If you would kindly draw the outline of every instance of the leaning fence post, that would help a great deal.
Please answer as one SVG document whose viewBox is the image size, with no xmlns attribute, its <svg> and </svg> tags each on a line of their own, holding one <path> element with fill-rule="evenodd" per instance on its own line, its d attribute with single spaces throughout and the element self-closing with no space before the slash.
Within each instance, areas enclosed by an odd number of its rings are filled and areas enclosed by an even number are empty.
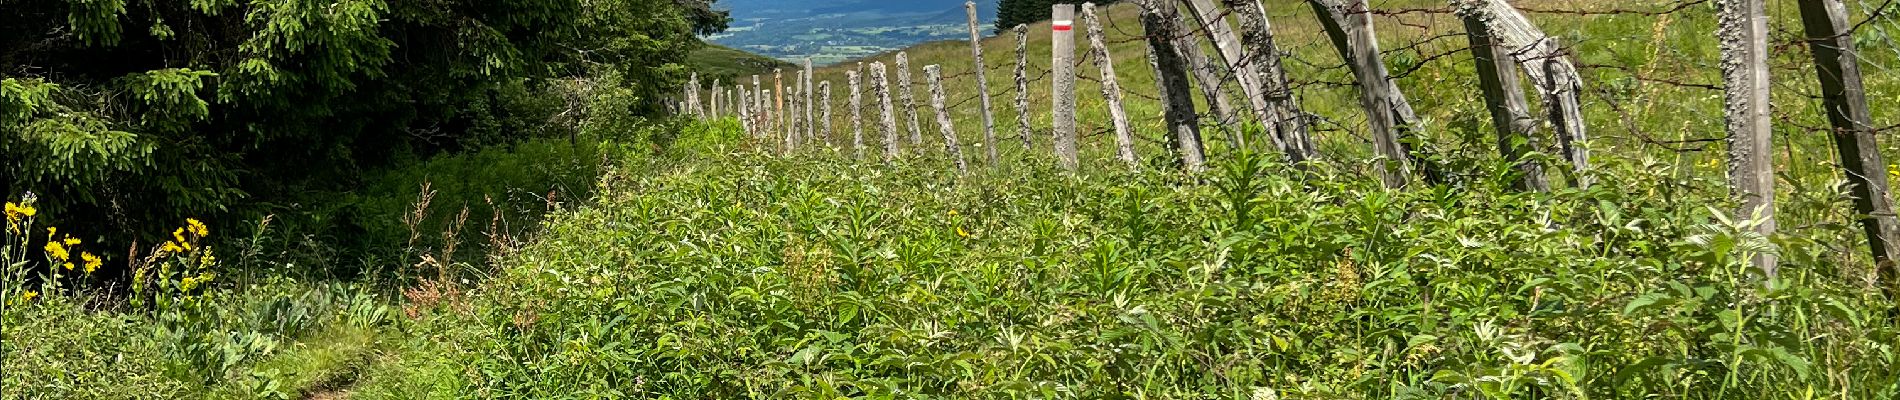
<svg viewBox="0 0 1900 400">
<path fill-rule="evenodd" d="M 1081 10 L 1091 48 L 1090 56 L 1101 73 L 1102 79 L 1101 89 L 1105 98 L 1116 134 L 1117 156 L 1131 168 L 1138 167 L 1138 162 L 1134 153 L 1132 134 L 1127 115 L 1122 103 L 1122 90 L 1118 83 L 1114 66 L 1104 38 L 1104 33 L 1096 12 L 1096 5 L 1092 3 L 1083 3 Z"/>
<path fill-rule="evenodd" d="M 1074 57 L 1075 50 L 1073 32 L 1074 6 L 1070 4 L 1054 4 L 1052 8 L 1052 52 L 1053 96 L 1052 126 L 1054 133 L 1054 145 L 1060 165 L 1065 169 L 1073 171 L 1079 167 L 1076 131 L 1076 105 L 1075 90 L 1076 77 Z"/>
<path fill-rule="evenodd" d="M 898 142 L 894 108 L 891 97 L 887 69 L 883 62 L 875 62 L 871 64 L 872 87 L 878 98 L 880 114 L 880 122 L 884 133 L 883 142 L 885 149 L 884 158 L 886 162 L 895 161 L 900 150 Z"/>
<path fill-rule="evenodd" d="M 816 125 L 814 118 L 814 102 L 815 88 L 814 81 L 815 79 L 812 60 L 806 57 L 803 72 L 801 76 L 802 81 L 803 99 L 802 106 L 804 113 L 804 123 L 805 131 L 801 139 L 806 142 L 810 141 L 815 137 Z"/>
<path fill-rule="evenodd" d="M 1229 140 L 1229 146 L 1233 148 L 1241 148 L 1246 146 L 1246 142 L 1234 125 L 1238 123 L 1238 116 L 1228 95 L 1222 89 L 1224 81 L 1218 68 L 1202 49 L 1195 35 L 1179 19 L 1169 21 L 1174 31 L 1182 33 L 1173 38 L 1176 47 L 1188 63 L 1191 78 L 1200 83 L 1197 87 L 1206 101 L 1218 127 L 1225 133 Z"/>
<path fill-rule="evenodd" d="M 897 98 L 903 111 L 903 118 L 907 119 L 907 126 L 912 146 L 922 146 L 923 140 L 914 93 L 910 64 L 908 60 L 907 52 L 900 51 L 895 57 L 895 64 L 898 94 Z"/>
<path fill-rule="evenodd" d="M 961 150 L 953 124 L 945 104 L 945 96 L 941 81 L 941 66 L 932 64 L 924 67 L 929 83 L 931 94 L 931 100 L 942 135 L 947 153 L 952 157 L 959 174 L 967 173 L 967 165 Z"/>
<path fill-rule="evenodd" d="M 1029 114 L 1028 98 L 1027 57 L 1027 25 L 1019 24 L 1014 29 L 1016 41 L 1016 60 L 1014 72 L 1015 88 L 1015 104 L 1018 116 L 1019 134 L 1025 150 L 1033 147 L 1031 136 L 1032 130 Z"/>
<path fill-rule="evenodd" d="M 1151 67 L 1155 69 L 1156 77 L 1169 135 L 1169 143 L 1178 154 L 1181 165 L 1189 172 L 1200 172 L 1204 165 L 1204 154 L 1201 142 L 1198 120 L 1193 104 L 1190 83 L 1181 51 L 1172 38 L 1181 33 L 1174 30 L 1178 13 L 1172 4 L 1162 0 L 1138 0 L 1149 50 Z"/>
<path fill-rule="evenodd" d="M 1351 67 L 1360 88 L 1360 106 L 1366 111 L 1375 151 L 1380 158 L 1378 166 L 1383 184 L 1389 188 L 1401 188 L 1409 182 L 1411 156 L 1401 140 L 1402 130 L 1407 130 L 1415 117 L 1403 95 L 1392 81 L 1383 63 L 1371 20 L 1368 14 L 1369 8 L 1365 0 L 1309 0 L 1336 48 Z"/>
<path fill-rule="evenodd" d="M 994 118 L 992 112 L 992 106 L 987 84 L 987 69 L 984 62 L 976 3 L 972 1 L 966 1 L 965 7 L 969 23 L 970 40 L 972 48 L 974 67 L 974 72 L 980 103 L 980 112 L 983 129 L 983 146 L 985 147 L 988 164 L 993 166 L 999 163 L 999 158 L 996 147 L 995 140 Z"/>
<path fill-rule="evenodd" d="M 1544 192 L 1549 190 L 1548 182 L 1540 165 L 1535 161 L 1523 159 L 1527 147 L 1535 147 L 1534 132 L 1538 123 L 1530 114 L 1528 102 L 1520 85 L 1516 65 L 1509 58 L 1509 52 L 1487 26 L 1482 15 L 1461 8 L 1459 13 L 1464 23 L 1476 66 L 1476 73 L 1497 135 L 1500 156 L 1518 170 L 1519 180 L 1513 185 L 1519 190 Z"/>
<path fill-rule="evenodd" d="M 1859 57 L 1846 7 L 1841 0 L 1800 0 L 1799 5 L 1805 33 L 1818 76 L 1824 108 L 1829 118 L 1836 148 L 1845 177 L 1850 184 L 1859 221 L 1868 240 L 1875 265 L 1890 295 L 1900 295 L 1900 265 L 1893 260 L 1900 255 L 1900 220 L 1896 220 L 1889 191 L 1889 178 L 1886 172 L 1865 90 L 1863 74 L 1859 65 Z"/>
</svg>

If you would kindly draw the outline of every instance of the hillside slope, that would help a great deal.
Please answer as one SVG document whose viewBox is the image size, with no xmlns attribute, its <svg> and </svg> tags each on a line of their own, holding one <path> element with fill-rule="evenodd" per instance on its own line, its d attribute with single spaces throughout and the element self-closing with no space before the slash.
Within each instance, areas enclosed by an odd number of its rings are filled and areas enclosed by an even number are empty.
<svg viewBox="0 0 1900 400">
<path fill-rule="evenodd" d="M 705 80 L 719 79 L 725 82 L 736 82 L 735 78 L 769 73 L 776 68 L 791 69 L 795 67 L 792 63 L 712 43 L 707 43 L 689 56 L 688 61 L 693 70 L 698 71 Z"/>
</svg>

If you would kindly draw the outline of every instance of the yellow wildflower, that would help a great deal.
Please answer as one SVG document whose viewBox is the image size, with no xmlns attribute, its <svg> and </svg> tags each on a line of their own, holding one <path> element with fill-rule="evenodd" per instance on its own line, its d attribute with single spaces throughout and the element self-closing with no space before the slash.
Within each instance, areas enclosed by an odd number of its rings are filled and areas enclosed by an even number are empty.
<svg viewBox="0 0 1900 400">
<path fill-rule="evenodd" d="M 955 216 L 959 215 L 957 211 L 954 209 L 952 209 L 947 212 L 947 215 L 951 216 Z"/>
<path fill-rule="evenodd" d="M 970 234 L 966 232 L 963 228 L 959 227 L 956 228 L 956 233 L 961 237 L 967 238 L 971 236 Z"/>
<path fill-rule="evenodd" d="M 189 291 L 195 288 L 197 284 L 197 280 L 193 277 L 186 277 L 180 281 L 180 291 Z"/>
<path fill-rule="evenodd" d="M 103 264 L 103 260 L 99 257 L 90 253 L 82 252 L 81 254 L 81 258 L 84 262 L 85 267 L 84 271 L 89 274 L 93 272 Z"/>
<path fill-rule="evenodd" d="M 187 219 L 186 221 L 190 232 L 199 237 L 209 237 L 209 232 L 208 227 L 200 221 L 195 219 Z"/>
<path fill-rule="evenodd" d="M 48 242 L 44 249 L 50 258 L 59 261 L 65 261 L 69 259 L 70 255 L 67 248 L 58 242 Z"/>
<path fill-rule="evenodd" d="M 177 228 L 172 234 L 176 241 L 182 243 L 186 242 L 186 239 L 184 237 L 184 232 L 185 232 L 184 228 Z"/>
<path fill-rule="evenodd" d="M 39 296 L 39 293 L 35 291 L 27 291 L 23 293 L 23 298 L 22 302 L 29 302 Z"/>
<path fill-rule="evenodd" d="M 36 216 L 37 212 L 36 208 L 32 206 L 28 205 L 29 206 L 22 206 L 19 211 L 26 217 L 32 217 Z"/>
<path fill-rule="evenodd" d="M 161 252 L 166 253 L 176 253 L 181 252 L 184 250 L 174 242 L 167 241 L 161 248 Z"/>
<path fill-rule="evenodd" d="M 57 234 L 57 227 L 48 227 L 48 240 L 51 241 Z"/>
<path fill-rule="evenodd" d="M 67 263 L 63 263 L 64 270 L 65 269 L 69 271 L 75 269 L 76 265 L 75 264 L 70 262 L 65 262 Z"/>
<path fill-rule="evenodd" d="M 63 241 L 65 245 L 70 247 L 73 246 L 77 246 L 83 243 L 81 240 L 70 236 L 67 236 Z"/>
</svg>

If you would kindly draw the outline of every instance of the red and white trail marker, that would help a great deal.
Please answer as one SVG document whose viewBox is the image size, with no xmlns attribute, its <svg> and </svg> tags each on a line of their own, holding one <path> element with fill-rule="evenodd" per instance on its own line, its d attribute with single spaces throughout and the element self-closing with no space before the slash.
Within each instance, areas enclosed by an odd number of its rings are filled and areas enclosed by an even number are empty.
<svg viewBox="0 0 1900 400">
<path fill-rule="evenodd" d="M 1071 31 L 1073 27 L 1073 20 L 1056 20 L 1052 22 L 1052 29 L 1055 31 Z"/>
</svg>

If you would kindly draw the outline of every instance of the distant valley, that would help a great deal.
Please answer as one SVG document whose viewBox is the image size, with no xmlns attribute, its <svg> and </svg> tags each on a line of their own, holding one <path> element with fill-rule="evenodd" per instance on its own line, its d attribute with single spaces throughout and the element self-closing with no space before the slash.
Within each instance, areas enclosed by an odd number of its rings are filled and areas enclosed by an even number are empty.
<svg viewBox="0 0 1900 400">
<path fill-rule="evenodd" d="M 705 38 L 711 42 L 788 61 L 800 61 L 810 57 L 817 64 L 824 65 L 871 55 L 929 41 L 964 39 L 968 36 L 967 19 L 963 0 L 721 0 L 715 6 L 732 11 L 733 22 L 729 31 Z M 979 28 L 987 35 L 992 29 L 989 23 L 995 19 L 995 0 L 977 1 L 979 18 L 986 23 Z"/>
</svg>

